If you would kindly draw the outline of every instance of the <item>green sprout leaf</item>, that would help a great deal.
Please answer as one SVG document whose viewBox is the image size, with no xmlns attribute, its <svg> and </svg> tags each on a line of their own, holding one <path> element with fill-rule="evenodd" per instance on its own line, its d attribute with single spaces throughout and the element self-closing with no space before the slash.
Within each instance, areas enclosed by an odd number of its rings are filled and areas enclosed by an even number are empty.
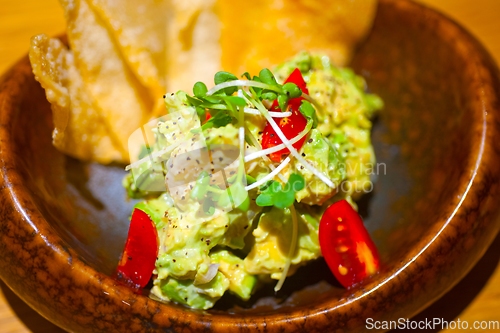
<svg viewBox="0 0 500 333">
<path fill-rule="evenodd" d="M 289 100 L 287 95 L 281 94 L 277 97 L 278 103 L 282 112 L 285 112 L 287 107 L 288 103 Z"/>
<path fill-rule="evenodd" d="M 251 77 L 249 73 L 247 72 L 246 72 L 241 75 L 242 79 L 244 77 L 249 80 L 251 80 Z"/>
<path fill-rule="evenodd" d="M 278 96 L 275 92 L 267 91 L 266 93 L 266 91 L 262 93 L 261 96 L 262 99 L 266 99 L 270 101 L 274 101 Z"/>
<path fill-rule="evenodd" d="M 247 105 L 247 103 L 245 99 L 237 96 L 229 96 L 224 98 L 226 102 L 228 102 L 237 106 L 241 106 L 243 107 Z"/>
<path fill-rule="evenodd" d="M 205 96 L 208 91 L 207 87 L 206 86 L 203 82 L 197 82 L 193 87 L 193 93 L 195 97 L 201 98 Z"/>
<path fill-rule="evenodd" d="M 198 106 L 195 107 L 195 108 L 198 115 L 200 119 L 204 119 L 206 116 L 205 117 L 206 112 L 205 108 Z"/>
<path fill-rule="evenodd" d="M 286 94 L 289 99 L 297 98 L 301 96 L 302 94 L 302 90 L 295 84 L 291 82 L 289 82 L 283 85 L 283 90 L 284 94 Z"/>
<path fill-rule="evenodd" d="M 294 173 L 289 178 L 286 184 L 282 187 L 280 183 L 273 181 L 271 181 L 262 186 L 260 189 L 261 194 L 256 198 L 256 204 L 259 206 L 274 206 L 278 208 L 283 209 L 290 206 L 294 203 L 295 199 L 295 193 L 301 190 L 305 187 L 305 180 L 301 175 Z"/>
<path fill-rule="evenodd" d="M 256 204 L 259 206 L 273 206 L 274 202 L 273 200 L 273 196 L 265 194 L 260 194 L 256 199 Z"/>
<path fill-rule="evenodd" d="M 196 98 L 192 97 L 188 95 L 186 95 L 186 98 L 188 102 L 191 106 L 196 106 L 194 107 L 201 105 L 203 102 L 200 100 Z"/>
<path fill-rule="evenodd" d="M 233 74 L 227 72 L 221 71 L 220 71 L 216 73 L 214 77 L 214 81 L 216 85 L 219 84 L 230 81 L 237 80 L 238 78 Z M 226 95 L 230 96 L 231 95 L 235 92 L 237 91 L 237 87 L 230 87 L 222 90 L 226 93 Z"/>
<path fill-rule="evenodd" d="M 232 122 L 233 118 L 233 117 L 226 112 L 224 111 L 219 111 L 218 113 L 213 116 L 203 125 L 201 126 L 202 130 L 206 130 L 210 128 L 217 128 L 225 126 Z"/>
<path fill-rule="evenodd" d="M 214 82 L 216 85 L 222 83 L 229 81 L 237 80 L 238 78 L 233 74 L 227 72 L 221 71 L 220 71 L 216 73 L 214 77 Z"/>
<path fill-rule="evenodd" d="M 290 176 L 287 183 L 290 184 L 292 190 L 295 192 L 301 191 L 305 186 L 305 182 L 304 178 L 301 175 L 294 173 L 290 175 Z"/>
<path fill-rule="evenodd" d="M 271 85 L 278 85 L 278 84 L 273 74 L 269 69 L 265 68 L 260 71 L 259 76 L 261 82 Z"/>
<path fill-rule="evenodd" d="M 306 119 L 311 119 L 313 122 L 313 128 L 316 128 L 318 124 L 318 120 L 316 111 L 312 105 L 307 101 L 303 100 L 301 105 L 299 108 L 299 110 Z"/>
<path fill-rule="evenodd" d="M 205 101 L 205 103 L 221 103 L 223 101 L 223 97 L 219 96 L 205 96 L 204 98 L 203 96 L 203 101 Z"/>
</svg>

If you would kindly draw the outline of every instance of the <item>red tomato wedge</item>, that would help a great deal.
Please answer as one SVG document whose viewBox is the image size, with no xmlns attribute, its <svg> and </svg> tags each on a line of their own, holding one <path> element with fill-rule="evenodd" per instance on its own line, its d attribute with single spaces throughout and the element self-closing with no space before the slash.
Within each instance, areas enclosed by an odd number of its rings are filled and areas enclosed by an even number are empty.
<svg viewBox="0 0 500 333">
<path fill-rule="evenodd" d="M 342 200 L 330 206 L 325 212 L 320 222 L 319 229 L 319 242 L 323 256 L 330 269 L 339 282 L 345 287 L 348 288 L 362 281 L 369 276 L 375 274 L 379 269 L 380 258 L 375 245 L 366 229 L 360 216 L 346 200 Z"/>
<path fill-rule="evenodd" d="M 307 120 L 299 111 L 303 97 L 297 97 L 299 98 L 290 99 L 288 105 L 288 110 L 292 112 L 291 116 L 284 118 L 273 118 L 287 139 L 291 139 L 303 131 L 307 124 Z M 267 123 L 264 129 L 262 140 L 262 147 L 265 149 L 281 144 L 282 140 L 278 137 L 271 125 Z M 295 83 L 305 94 L 309 94 L 306 84 L 299 69 L 297 67 L 283 83 Z M 283 155 L 289 154 L 289 150 L 285 148 L 269 155 L 271 160 L 279 162 Z M 297 141 L 293 146 L 295 149 L 299 150 L 302 146 L 307 136 L 304 136 L 301 140 Z M 270 111 L 280 111 L 280 108 L 276 99 L 272 105 Z"/>
<path fill-rule="evenodd" d="M 134 209 L 129 229 L 128 236 L 123 254 L 117 268 L 115 279 L 119 282 L 133 289 L 135 292 L 139 292 L 141 288 L 145 287 L 149 281 L 153 272 L 158 253 L 159 245 L 158 234 L 155 224 L 145 212 L 139 209 Z"/>
</svg>

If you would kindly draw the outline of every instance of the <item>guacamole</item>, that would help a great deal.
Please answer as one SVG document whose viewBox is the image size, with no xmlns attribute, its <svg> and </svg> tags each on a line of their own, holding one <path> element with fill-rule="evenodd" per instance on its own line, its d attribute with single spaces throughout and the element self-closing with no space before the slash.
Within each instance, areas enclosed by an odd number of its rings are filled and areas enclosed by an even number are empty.
<svg viewBox="0 0 500 333">
<path fill-rule="evenodd" d="M 153 129 L 156 144 L 140 150 L 137 162 L 131 165 L 132 172 L 125 177 L 123 183 L 130 198 L 144 198 L 135 207 L 147 213 L 158 230 L 159 248 L 151 293 L 156 299 L 175 302 L 199 309 L 210 309 L 227 291 L 247 301 L 259 285 L 271 279 L 280 280 L 278 290 L 287 275 L 293 274 L 298 267 L 321 256 L 318 235 L 319 222 L 324 211 L 331 203 L 344 199 L 352 203 L 362 194 L 370 180 L 371 169 L 375 161 L 370 135 L 372 116 L 384 105 L 378 96 L 366 92 L 365 82 L 350 69 L 334 67 L 326 56 L 304 52 L 274 70 L 276 81 L 281 85 L 297 67 L 307 85 L 311 103 L 302 97 L 295 97 L 297 85 L 282 85 L 290 99 L 284 102 L 271 88 L 274 78 L 262 75 L 253 78 L 254 87 L 229 85 L 218 95 L 207 90 L 203 84 L 195 84 L 193 97 L 182 91 L 164 96 L 169 117 L 159 121 Z M 284 150 L 275 152 L 279 157 L 271 159 L 266 155 L 251 158 L 263 150 L 276 133 L 268 128 L 268 119 L 251 106 L 260 102 L 272 111 L 277 124 L 287 126 L 296 133 L 290 137 L 283 131 L 289 140 L 300 132 L 307 133 L 294 144 L 299 157 Z M 213 161 L 225 159 L 228 171 L 223 181 L 218 183 Z M 215 83 L 240 81 L 232 74 L 219 72 Z M 291 107 L 293 97 L 301 106 L 302 116 Z M 229 147 L 234 147 L 235 159 L 227 158 Z M 276 112 L 290 112 L 288 117 L 277 117 Z M 287 125 L 291 118 L 308 124 L 301 128 L 296 120 Z M 211 159 L 203 161 L 202 152 L 207 152 Z M 297 180 L 299 186 L 289 185 L 291 179 Z M 220 157 L 215 147 L 224 150 Z M 309 113 L 313 105 L 314 114 Z M 155 158 L 144 158 L 149 154 Z"/>
</svg>

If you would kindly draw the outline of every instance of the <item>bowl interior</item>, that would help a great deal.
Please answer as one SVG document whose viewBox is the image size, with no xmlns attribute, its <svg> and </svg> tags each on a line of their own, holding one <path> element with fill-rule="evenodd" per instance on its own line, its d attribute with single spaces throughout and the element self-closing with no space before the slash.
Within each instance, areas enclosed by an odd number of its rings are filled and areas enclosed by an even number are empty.
<svg viewBox="0 0 500 333">
<path fill-rule="evenodd" d="M 466 86 L 465 58 L 456 56 L 456 49 L 450 46 L 423 17 L 415 18 L 410 13 L 391 10 L 390 6 L 380 6 L 372 33 L 358 50 L 352 63 L 354 70 L 366 78 L 369 89 L 383 97 L 386 106 L 376 119 L 372 135 L 378 164 L 376 168 L 377 178 L 374 189 L 360 201 L 360 211 L 371 234 L 378 246 L 385 268 L 390 269 L 419 249 L 419 240 L 432 237 L 446 217 L 439 214 L 464 189 L 460 178 L 468 172 L 467 162 L 472 150 L 471 124 L 473 115 L 468 109 L 467 101 L 471 98 Z M 54 149 L 51 143 L 52 120 L 50 107 L 40 86 L 33 80 L 30 98 L 24 98 L 21 107 L 25 112 L 20 112 L 15 120 L 15 149 L 22 152 L 16 162 L 38 207 L 57 234 L 78 253 L 79 257 L 98 271 L 109 275 L 115 268 L 127 235 L 130 213 L 135 202 L 127 199 L 120 182 L 125 173 L 122 166 L 105 166 L 85 163 L 66 157 Z M 344 297 L 354 292 L 345 290 L 338 285 L 322 259 L 303 268 L 286 282 L 283 290 L 275 296 L 271 286 L 261 289 L 248 303 L 243 303 L 230 296 L 225 296 L 213 311 L 255 312 L 262 313 L 278 308 L 284 311 L 291 306 L 306 306 L 321 300 Z M 377 279 L 385 276 L 383 271 Z"/>
</svg>

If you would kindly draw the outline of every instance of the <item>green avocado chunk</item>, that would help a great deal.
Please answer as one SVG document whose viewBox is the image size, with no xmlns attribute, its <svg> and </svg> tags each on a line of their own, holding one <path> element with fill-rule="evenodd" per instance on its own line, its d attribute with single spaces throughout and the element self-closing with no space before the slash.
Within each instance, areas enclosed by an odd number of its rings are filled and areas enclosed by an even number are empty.
<svg viewBox="0 0 500 333">
<path fill-rule="evenodd" d="M 212 307 L 218 299 L 222 296 L 229 286 L 229 280 L 221 272 L 217 272 L 216 276 L 209 282 L 205 284 L 196 286 L 193 284 L 193 280 L 181 280 L 170 277 L 161 281 L 159 285 L 162 295 L 170 300 L 198 309 L 207 309 Z"/>
<path fill-rule="evenodd" d="M 302 156 L 308 161 L 312 162 L 317 169 L 324 174 L 328 175 L 329 179 L 338 187 L 346 178 L 346 171 L 345 160 L 341 155 L 338 149 L 329 142 L 317 129 L 313 129 L 309 135 L 302 148 Z M 322 181 L 314 175 L 298 161 L 295 158 L 292 163 L 295 170 L 305 179 L 307 186 L 296 194 L 296 198 L 297 202 L 302 202 L 311 205 L 319 205 L 331 197 L 337 192 L 337 188 L 332 188 L 328 186 Z"/>
<path fill-rule="evenodd" d="M 246 271 L 251 274 L 270 274 L 272 279 L 279 279 L 286 262 L 292 238 L 292 220 L 291 213 L 289 208 L 281 209 L 274 207 L 272 209 L 261 214 L 257 228 L 252 232 L 255 239 L 255 244 L 250 252 L 244 260 L 244 266 Z M 304 214 L 301 210 L 297 209 L 298 219 L 298 237 L 297 246 L 291 260 L 292 265 L 289 271 L 290 276 L 299 266 L 311 260 L 318 258 L 321 254 L 318 237 L 318 229 L 310 221 L 312 217 L 305 218 Z"/>
<path fill-rule="evenodd" d="M 281 164 L 261 155 L 263 140 L 268 122 L 257 109 L 270 106 L 276 94 L 271 86 L 244 88 L 228 97 L 228 89 L 217 90 L 207 96 L 207 89 L 199 84 L 193 97 L 181 91 L 163 96 L 168 114 L 154 121 L 152 130 L 155 140 L 149 149 L 141 149 L 138 162 L 132 163 L 131 172 L 122 180 L 129 197 L 146 199 L 134 206 L 148 214 L 157 226 L 159 246 L 151 295 L 163 301 L 173 301 L 197 309 L 209 309 L 227 291 L 247 301 L 261 282 L 281 279 L 285 268 L 289 267 L 288 276 L 294 274 L 298 267 L 322 256 L 318 238 L 319 221 L 327 207 L 338 200 L 345 199 L 355 206 L 353 201 L 364 193 L 365 185 L 371 182 L 371 173 L 375 160 L 371 139 L 372 117 L 384 104 L 379 97 L 366 91 L 366 82 L 350 69 L 335 67 L 326 55 L 303 52 L 277 68 L 274 74 L 277 82 L 283 82 L 295 68 L 299 68 L 315 101 L 301 110 L 308 120 L 314 119 L 313 128 L 308 132 L 298 153 L 307 161 L 308 167 L 292 155 L 289 164 L 283 164 L 278 175 L 268 176 Z M 256 205 L 257 198 L 266 192 L 264 186 L 271 179 L 277 184 L 286 185 L 293 174 L 304 179 L 305 186 L 276 205 L 263 207 Z M 310 171 L 310 166 L 328 177 L 335 186 L 330 187 Z M 297 228 L 297 240 L 295 248 L 290 252 L 295 221 Z M 255 80 L 265 83 L 270 71 L 265 69 Z M 292 215 L 291 200 L 297 214 L 296 221 Z M 211 160 L 200 158 L 207 151 Z M 232 166 L 227 169 L 220 168 L 222 164 Z M 246 162 L 241 163 L 243 150 Z M 142 160 L 149 153 L 152 159 Z M 225 147 L 217 153 L 216 147 Z"/>
<path fill-rule="evenodd" d="M 244 261 L 227 250 L 223 249 L 218 249 L 210 254 L 211 262 L 220 264 L 219 269 L 229 280 L 229 290 L 244 300 L 249 300 L 257 282 L 257 276 L 247 273 L 244 268 Z"/>
</svg>

